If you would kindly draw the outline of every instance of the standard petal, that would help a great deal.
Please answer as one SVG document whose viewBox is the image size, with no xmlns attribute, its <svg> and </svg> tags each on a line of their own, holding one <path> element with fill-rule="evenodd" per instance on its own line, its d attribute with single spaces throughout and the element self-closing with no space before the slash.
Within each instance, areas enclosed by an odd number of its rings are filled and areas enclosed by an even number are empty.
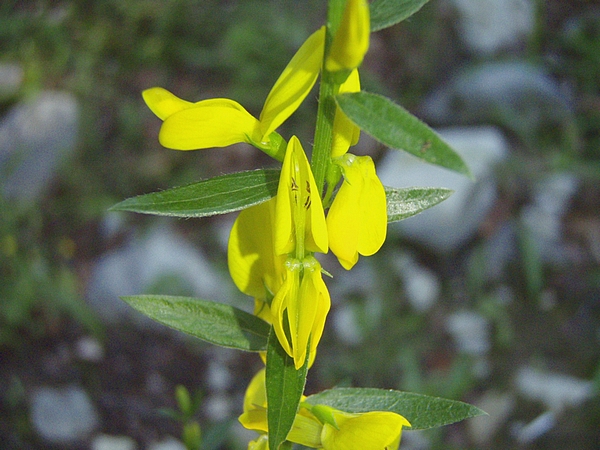
<svg viewBox="0 0 600 450">
<path fill-rule="evenodd" d="M 306 40 L 288 64 L 271 90 L 264 104 L 260 117 L 261 130 L 263 139 L 276 129 L 296 110 L 315 84 L 321 68 L 323 57 L 325 38 L 325 27 L 321 27 Z"/>
<path fill-rule="evenodd" d="M 171 115 L 175 113 L 193 106 L 194 103 L 181 99 L 165 89 L 158 87 L 153 87 L 142 92 L 143 99 L 153 113 L 162 120 L 164 120 Z"/>
<path fill-rule="evenodd" d="M 159 141 L 165 147 L 178 150 L 191 150 L 218 147 L 223 147 L 242 142 L 251 142 L 257 136 L 258 122 L 255 118 L 236 102 L 226 99 L 212 99 L 199 102 L 188 108 L 177 112 L 167 117 L 162 125 L 159 135 Z"/>
</svg>

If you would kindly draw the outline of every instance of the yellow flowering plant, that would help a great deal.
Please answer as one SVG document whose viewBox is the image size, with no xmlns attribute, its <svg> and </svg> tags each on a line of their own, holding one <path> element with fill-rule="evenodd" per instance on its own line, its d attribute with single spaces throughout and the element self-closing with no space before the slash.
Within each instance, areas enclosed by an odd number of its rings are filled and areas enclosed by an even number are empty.
<svg viewBox="0 0 600 450">
<path fill-rule="evenodd" d="M 361 90 L 359 68 L 368 49 L 371 32 L 398 23 L 420 9 L 428 0 L 329 0 L 327 24 L 309 35 L 275 82 L 257 119 L 235 100 L 224 98 L 205 99 L 196 102 L 184 101 L 162 87 L 150 87 L 141 94 L 149 108 L 162 122 L 158 140 L 165 147 L 177 150 L 201 150 L 246 142 L 282 163 L 280 169 L 262 169 L 226 174 L 188 185 L 127 199 L 111 209 L 178 217 L 203 217 L 239 211 L 230 233 L 227 253 L 230 276 L 240 291 L 254 299 L 253 312 L 203 299 L 160 295 L 142 295 L 123 297 L 131 306 L 163 324 L 220 346 L 260 353 L 267 367 L 250 382 L 239 421 L 260 435 L 248 445 L 249 450 L 289 448 L 294 444 L 329 450 L 369 449 L 398 449 L 403 428 L 420 429 L 436 427 L 482 414 L 481 410 L 464 403 L 405 392 L 364 388 L 338 388 L 305 397 L 304 390 L 308 370 L 315 360 L 331 303 L 325 279 L 329 275 L 318 257 L 331 251 L 344 269 L 351 270 L 362 256 L 374 255 L 385 242 L 388 223 L 409 217 L 446 199 L 452 192 L 442 188 L 400 189 L 382 186 L 371 156 L 349 153 L 363 131 L 390 148 L 404 150 L 430 163 L 470 176 L 466 164 L 434 131 L 391 100 Z M 277 131 L 305 99 L 319 78 L 319 98 L 311 160 L 307 158 L 303 145 L 295 135 L 285 138 Z"/>
</svg>

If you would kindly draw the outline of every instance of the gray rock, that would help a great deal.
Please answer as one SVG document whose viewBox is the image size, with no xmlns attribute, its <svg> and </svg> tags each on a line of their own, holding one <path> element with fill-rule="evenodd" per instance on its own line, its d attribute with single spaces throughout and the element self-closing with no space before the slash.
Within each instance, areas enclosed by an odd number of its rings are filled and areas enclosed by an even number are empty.
<svg viewBox="0 0 600 450">
<path fill-rule="evenodd" d="M 456 249 L 475 233 L 495 200 L 496 186 L 493 176 L 494 166 L 507 156 L 509 149 L 504 137 L 495 127 L 465 127 L 440 130 L 440 134 L 462 157 L 471 170 L 477 181 L 473 182 L 466 177 L 437 166 L 429 165 L 410 155 L 397 151 L 389 151 L 379 165 L 378 174 L 384 185 L 396 187 L 427 186 L 450 188 L 455 191 L 452 196 L 440 204 L 417 215 L 397 223 L 391 224 L 389 228 L 390 233 L 398 233 L 422 243 L 440 252 L 448 252 Z"/>
<path fill-rule="evenodd" d="M 39 198 L 57 171 L 61 162 L 74 151 L 77 137 L 79 108 L 73 95 L 65 92 L 44 92 L 32 101 L 15 106 L 0 123 L 0 190 L 8 198 L 20 203 L 32 204 Z"/>
<path fill-rule="evenodd" d="M 536 245 L 541 256 L 544 261 L 557 265 L 569 264 L 568 252 L 564 246 L 562 229 L 563 217 L 567 210 L 571 199 L 579 187 L 579 181 L 575 175 L 567 173 L 555 173 L 538 182 L 534 188 L 533 201 L 524 207 L 521 214 L 521 218 Z"/>
<path fill-rule="evenodd" d="M 514 409 L 516 402 L 514 396 L 510 394 L 493 391 L 487 391 L 482 396 L 475 400 L 474 404 L 489 415 L 474 417 L 465 422 L 470 435 L 479 448 L 487 448 L 499 429 L 503 426 Z"/>
<path fill-rule="evenodd" d="M 0 63 L 0 102 L 4 102 L 15 97 L 20 89 L 24 78 L 24 72 L 20 65 L 8 63 Z"/>
<path fill-rule="evenodd" d="M 487 319 L 474 311 L 460 311 L 451 314 L 447 320 L 447 327 L 448 331 L 452 336 L 459 351 L 470 355 L 479 356 L 487 354 L 491 347 L 490 336 L 490 327 Z"/>
<path fill-rule="evenodd" d="M 521 61 L 505 61 L 501 62 L 488 62 L 464 69 L 455 74 L 447 83 L 427 96 L 420 109 L 419 114 L 426 122 L 438 125 L 461 124 L 494 124 L 502 126 L 524 139 L 531 141 L 542 132 L 546 133 L 550 127 L 556 127 L 564 133 L 571 135 L 574 122 L 571 101 L 555 80 L 540 67 Z"/>
<path fill-rule="evenodd" d="M 87 438 L 99 425 L 99 419 L 97 411 L 85 391 L 76 385 L 62 388 L 41 387 L 33 391 L 30 400 L 30 415 L 33 427 L 42 439 L 53 444 L 67 445 L 79 442 Z"/>
<path fill-rule="evenodd" d="M 518 391 L 525 397 L 531 400 L 539 401 L 546 405 L 552 411 L 559 412 L 568 407 L 575 407 L 580 405 L 586 400 L 595 395 L 596 393 L 593 381 L 583 380 L 569 375 L 546 372 L 530 367 L 521 367 L 516 374 L 515 383 Z"/>
<path fill-rule="evenodd" d="M 169 226 L 161 222 L 143 236 L 137 236 L 122 247 L 101 257 L 94 265 L 86 297 L 93 309 L 99 313 L 104 320 L 113 323 L 134 318 L 147 325 L 153 322 L 146 321 L 121 300 L 119 296 L 143 294 L 145 293 L 196 296 L 205 299 L 230 303 L 232 298 L 237 298 L 232 283 L 214 270 L 211 264 L 200 250 L 195 248 Z"/>
<path fill-rule="evenodd" d="M 180 441 L 172 437 L 168 437 L 163 440 L 151 443 L 148 447 L 148 450 L 186 450 L 186 446 Z"/>
<path fill-rule="evenodd" d="M 407 298 L 412 307 L 418 312 L 423 313 L 431 309 L 438 299 L 441 289 L 440 281 L 434 272 L 425 267 L 421 266 L 412 256 L 405 254 L 400 254 L 393 257 L 393 261 L 397 273 L 402 279 Z"/>
<path fill-rule="evenodd" d="M 535 3 L 531 0 L 451 0 L 459 16 L 458 25 L 460 36 L 468 48 L 475 53 L 485 55 L 494 54 L 501 50 L 512 47 L 522 42 L 532 33 L 535 26 Z"/>
</svg>

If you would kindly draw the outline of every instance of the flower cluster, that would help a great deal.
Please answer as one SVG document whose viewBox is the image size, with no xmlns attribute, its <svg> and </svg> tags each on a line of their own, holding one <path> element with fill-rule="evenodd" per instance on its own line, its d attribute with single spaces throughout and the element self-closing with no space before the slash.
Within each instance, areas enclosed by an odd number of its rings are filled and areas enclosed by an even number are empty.
<svg viewBox="0 0 600 450">
<path fill-rule="evenodd" d="M 334 90 L 338 93 L 360 92 L 359 66 L 369 46 L 369 8 L 367 0 L 348 0 L 339 28 L 326 50 L 326 27 L 315 31 L 298 50 L 271 89 L 258 120 L 234 100 L 220 98 L 204 100 L 194 103 L 183 100 L 160 87 L 144 91 L 143 96 L 148 106 L 163 122 L 159 136 L 162 146 L 179 150 L 204 149 L 246 142 L 282 162 L 277 194 L 270 200 L 243 210 L 232 227 L 228 247 L 228 263 L 231 276 L 239 290 L 255 299 L 254 314 L 271 324 L 281 346 L 293 360 L 296 370 L 313 363 L 330 306 L 330 297 L 323 279 L 323 269 L 314 254 L 332 251 L 344 269 L 350 270 L 357 262 L 360 255 L 369 256 L 378 251 L 386 238 L 387 214 L 386 196 L 371 157 L 348 154 L 349 148 L 357 143 L 361 131 L 337 108 L 333 120 L 326 174 L 326 189 L 318 185 L 299 138 L 293 136 L 287 141 L 275 131 L 298 107 L 309 93 L 322 72 L 334 80 Z M 350 414 L 320 405 L 302 404 L 288 437 L 289 441 L 315 448 L 336 449 L 362 448 L 383 449 L 397 448 L 402 427 L 410 425 L 402 416 L 389 412 Z M 264 434 L 248 448 L 265 448 L 267 428 L 263 372 L 248 387 L 241 423 Z"/>
<path fill-rule="evenodd" d="M 324 405 L 319 404 L 315 405 L 308 403 L 304 397 L 287 438 L 291 442 L 303 445 L 307 447 L 329 450 L 352 450 L 356 449 L 379 450 L 388 450 L 397 449 L 400 443 L 402 428 L 406 426 L 410 427 L 410 423 L 401 415 L 384 411 L 374 411 L 362 413 L 349 413 Z M 239 419 L 243 426 L 259 433 L 259 437 L 249 444 L 248 450 L 266 450 L 268 438 L 267 413 L 267 402 L 265 390 L 265 369 L 256 374 L 248 386 L 244 400 L 244 411 Z"/>
</svg>

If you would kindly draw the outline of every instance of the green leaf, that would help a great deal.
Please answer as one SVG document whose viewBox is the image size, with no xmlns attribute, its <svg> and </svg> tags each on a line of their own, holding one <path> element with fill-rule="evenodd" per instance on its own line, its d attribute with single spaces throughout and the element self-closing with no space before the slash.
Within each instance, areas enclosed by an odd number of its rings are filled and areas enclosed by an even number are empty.
<svg viewBox="0 0 600 450">
<path fill-rule="evenodd" d="M 217 345 L 247 351 L 264 351 L 267 347 L 267 341 L 270 327 L 267 323 L 255 316 L 237 308 L 223 304 L 195 298 L 163 295 L 138 295 L 121 297 L 126 302 L 135 309 L 155 320 L 165 325 Z"/>
<path fill-rule="evenodd" d="M 469 169 L 458 154 L 433 130 L 406 110 L 385 97 L 363 91 L 357 93 L 341 94 L 336 96 L 336 102 L 345 114 L 359 127 L 378 141 L 391 148 L 403 150 L 430 163 L 441 166 L 471 177 Z"/>
<path fill-rule="evenodd" d="M 333 407 L 351 413 L 361 413 L 371 411 L 389 411 L 397 413 L 405 417 L 411 424 L 411 430 L 426 429 L 448 425 L 469 418 L 487 414 L 485 412 L 474 406 L 461 402 L 413 393 L 371 388 L 335 388 L 308 397 L 306 401 L 313 405 L 321 404 Z"/>
<path fill-rule="evenodd" d="M 295 369 L 293 358 L 289 356 L 281 346 L 272 328 L 268 342 L 266 371 L 267 415 L 269 438 L 269 450 L 278 450 L 281 444 L 285 441 L 294 421 L 306 381 L 308 359 L 300 370 Z"/>
<path fill-rule="evenodd" d="M 184 217 L 202 217 L 233 212 L 265 201 L 272 197 L 276 194 L 280 171 L 275 169 L 262 169 L 223 175 L 184 186 L 169 189 L 164 191 L 151 193 L 127 199 L 109 209 L 113 211 L 126 211 L 167 216 Z"/>
<path fill-rule="evenodd" d="M 374 0 L 370 5 L 370 13 L 371 31 L 377 31 L 389 27 L 406 19 L 418 11 L 418 10 L 430 0 Z"/>
<path fill-rule="evenodd" d="M 399 221 L 417 214 L 431 207 L 436 205 L 449 197 L 454 191 L 443 188 L 422 188 L 418 187 L 404 188 L 395 188 L 385 187 L 387 202 L 388 223 Z"/>
</svg>

